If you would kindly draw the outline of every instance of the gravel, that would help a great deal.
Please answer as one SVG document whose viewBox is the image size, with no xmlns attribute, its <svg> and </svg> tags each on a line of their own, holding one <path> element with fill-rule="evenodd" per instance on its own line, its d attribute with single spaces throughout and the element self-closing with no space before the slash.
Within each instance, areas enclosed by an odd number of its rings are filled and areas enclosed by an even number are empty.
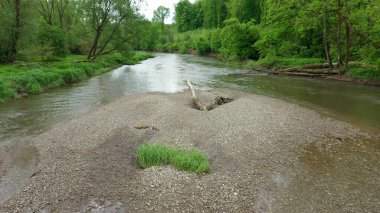
<svg viewBox="0 0 380 213">
<path fill-rule="evenodd" d="M 316 112 L 281 100 L 229 90 L 213 90 L 200 93 L 201 100 L 211 100 L 218 95 L 234 98 L 233 102 L 219 107 L 209 112 L 202 112 L 193 108 L 189 91 L 173 94 L 152 93 L 127 97 L 105 106 L 83 117 L 59 125 L 34 139 L 33 144 L 38 151 L 39 162 L 35 173 L 30 179 L 24 189 L 14 194 L 12 198 L 0 206 L 0 211 L 7 212 L 179 212 L 272 212 L 271 204 L 275 199 L 276 194 L 287 187 L 302 166 L 299 157 L 307 146 L 314 143 L 323 144 L 332 144 L 338 138 L 339 142 L 356 138 L 370 138 L 369 134 L 349 124 L 327 117 Z M 212 168 L 211 173 L 200 175 L 179 171 L 169 166 L 148 168 L 144 170 L 138 168 L 135 157 L 135 151 L 138 145 L 147 141 L 152 143 L 161 142 L 182 148 L 198 148 L 208 154 Z M 156 129 L 134 129 L 138 125 L 153 125 Z"/>
</svg>

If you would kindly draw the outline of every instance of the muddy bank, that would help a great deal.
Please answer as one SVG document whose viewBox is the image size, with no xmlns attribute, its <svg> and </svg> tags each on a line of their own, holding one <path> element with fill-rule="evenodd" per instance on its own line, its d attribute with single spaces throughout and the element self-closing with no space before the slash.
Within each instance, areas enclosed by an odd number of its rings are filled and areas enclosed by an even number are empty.
<svg viewBox="0 0 380 213">
<path fill-rule="evenodd" d="M 276 99 L 228 90 L 216 90 L 200 94 L 202 100 L 211 100 L 218 95 L 234 98 L 233 102 L 217 108 L 210 112 L 201 112 L 193 108 L 189 92 L 173 94 L 147 94 L 128 97 L 103 107 L 81 118 L 59 125 L 34 139 L 33 144 L 38 151 L 40 160 L 37 169 L 23 189 L 15 194 L 12 198 L 1 205 L 1 211 L 9 212 L 41 211 L 56 212 L 95 211 L 144 212 L 276 212 L 277 195 L 286 192 L 303 170 L 304 166 L 300 158 L 314 144 L 321 147 L 338 146 L 348 141 L 364 138 L 371 140 L 374 136 L 346 123 L 335 120 L 299 106 Z M 211 173 L 201 176 L 178 171 L 170 167 L 158 167 L 142 170 L 137 166 L 134 154 L 137 146 L 146 141 L 155 142 L 160 141 L 183 148 L 195 147 L 205 151 L 209 156 L 212 168 Z M 335 203 L 353 203 L 347 210 L 356 210 L 371 211 L 377 209 L 378 194 L 373 193 L 345 202 L 336 199 Z M 319 210 L 327 212 L 338 209 L 331 205 L 323 204 L 338 197 L 333 192 L 326 202 L 322 196 L 319 201 L 298 209 L 293 207 L 291 212 L 301 212 L 317 206 Z M 156 129 L 137 130 L 134 126 L 143 124 L 155 126 Z M 379 169 L 371 166 L 373 179 L 378 179 Z"/>
</svg>

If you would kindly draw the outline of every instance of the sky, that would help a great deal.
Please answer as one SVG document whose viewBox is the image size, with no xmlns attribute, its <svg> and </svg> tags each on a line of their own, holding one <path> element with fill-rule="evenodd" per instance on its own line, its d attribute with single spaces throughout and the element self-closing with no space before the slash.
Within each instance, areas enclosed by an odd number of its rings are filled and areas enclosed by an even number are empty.
<svg viewBox="0 0 380 213">
<path fill-rule="evenodd" d="M 173 23 L 173 19 L 175 10 L 174 9 L 174 5 L 180 1 L 178 0 L 145 0 L 145 1 L 141 3 L 141 7 L 140 12 L 141 13 L 150 20 L 152 19 L 154 10 L 155 10 L 161 5 L 166 7 L 170 9 L 170 17 L 164 22 L 168 24 L 171 23 Z M 194 2 L 196 0 L 190 0 L 190 2 Z"/>
</svg>

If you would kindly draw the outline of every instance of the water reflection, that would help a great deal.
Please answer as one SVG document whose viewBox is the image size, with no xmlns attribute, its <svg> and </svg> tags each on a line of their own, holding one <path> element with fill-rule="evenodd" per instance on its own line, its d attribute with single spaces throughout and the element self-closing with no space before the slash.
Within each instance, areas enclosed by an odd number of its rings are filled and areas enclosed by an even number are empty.
<svg viewBox="0 0 380 213">
<path fill-rule="evenodd" d="M 234 88 L 247 91 L 281 98 L 297 102 L 310 107 L 317 108 L 326 112 L 333 116 L 347 121 L 377 128 L 380 128 L 380 88 L 371 86 L 359 85 L 345 82 L 331 81 L 309 78 L 261 75 L 244 77 L 238 76 L 220 76 L 219 79 L 224 82 L 221 86 Z"/>
</svg>

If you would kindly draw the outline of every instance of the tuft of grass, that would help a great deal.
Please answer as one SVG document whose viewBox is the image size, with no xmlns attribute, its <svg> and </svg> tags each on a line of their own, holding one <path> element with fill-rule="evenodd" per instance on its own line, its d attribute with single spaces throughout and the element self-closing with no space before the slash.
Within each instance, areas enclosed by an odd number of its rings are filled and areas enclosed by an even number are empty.
<svg viewBox="0 0 380 213">
<path fill-rule="evenodd" d="M 167 145 L 161 144 L 150 145 L 145 143 L 138 147 L 137 152 L 137 160 L 139 165 L 143 168 L 147 168 L 152 166 L 156 166 L 171 165 L 175 167 L 180 170 L 192 172 L 201 174 L 210 171 L 210 165 L 207 156 L 202 152 L 196 149 L 188 150 L 184 150 L 173 147 Z"/>
</svg>

